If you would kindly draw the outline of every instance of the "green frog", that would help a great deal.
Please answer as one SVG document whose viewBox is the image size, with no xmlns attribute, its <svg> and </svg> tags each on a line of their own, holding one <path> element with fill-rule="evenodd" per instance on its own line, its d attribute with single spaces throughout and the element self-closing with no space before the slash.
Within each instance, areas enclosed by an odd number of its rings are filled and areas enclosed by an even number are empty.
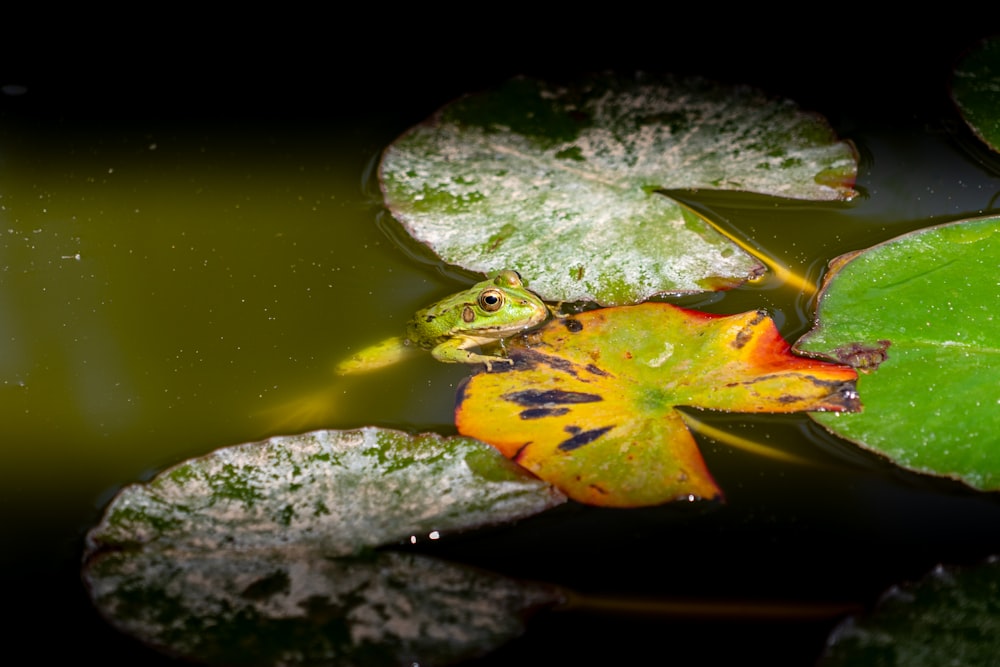
<svg viewBox="0 0 1000 667">
<path fill-rule="evenodd" d="M 416 349 L 429 350 L 435 359 L 449 363 L 484 363 L 489 371 L 496 362 L 514 363 L 510 358 L 473 352 L 472 348 L 499 342 L 513 334 L 533 327 L 547 320 L 551 309 L 535 294 L 527 289 L 519 274 L 512 270 L 502 270 L 489 275 L 488 279 L 416 312 L 408 323 L 405 337 L 394 337 L 367 348 L 338 364 L 337 373 L 342 375 L 373 370 L 394 363 Z"/>
</svg>

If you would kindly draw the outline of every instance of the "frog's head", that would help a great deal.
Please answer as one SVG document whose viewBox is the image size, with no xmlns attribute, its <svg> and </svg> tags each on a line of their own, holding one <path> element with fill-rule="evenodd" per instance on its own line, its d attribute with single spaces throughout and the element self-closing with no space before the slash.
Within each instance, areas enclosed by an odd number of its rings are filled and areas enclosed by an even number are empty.
<svg viewBox="0 0 1000 667">
<path fill-rule="evenodd" d="M 549 315 L 549 310 L 540 297 L 527 289 L 519 274 L 512 270 L 501 270 L 490 275 L 488 280 L 478 284 L 473 288 L 477 293 L 475 306 L 467 303 L 461 314 L 463 327 L 480 335 L 488 335 L 498 337 L 518 331 L 530 328 L 546 320 Z"/>
</svg>

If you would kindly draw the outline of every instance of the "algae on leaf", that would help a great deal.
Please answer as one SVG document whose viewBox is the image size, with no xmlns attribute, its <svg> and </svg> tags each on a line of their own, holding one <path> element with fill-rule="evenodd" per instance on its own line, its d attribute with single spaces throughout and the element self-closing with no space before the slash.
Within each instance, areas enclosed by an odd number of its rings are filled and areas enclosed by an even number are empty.
<svg viewBox="0 0 1000 667">
<path fill-rule="evenodd" d="M 857 414 L 814 414 L 810 416 L 836 434 L 886 456 L 899 465 L 915 471 L 957 478 L 980 490 L 1000 490 L 1000 280 L 1000 217 L 987 217 L 945 224 L 909 233 L 873 247 L 835 260 L 820 295 L 816 327 L 794 344 L 796 349 L 830 355 L 861 370 L 857 389 L 864 399 L 865 411 Z"/>
<path fill-rule="evenodd" d="M 547 300 L 594 301 L 604 305 L 631 304 L 657 294 L 732 288 L 759 274 L 763 266 L 701 218 L 665 195 L 664 190 L 691 189 L 739 190 L 789 198 L 832 201 L 852 199 L 856 165 L 854 146 L 838 140 L 824 119 L 746 87 L 725 86 L 704 80 L 642 75 L 631 77 L 598 75 L 565 87 L 519 77 L 494 90 L 460 98 L 396 140 L 384 152 L 378 173 L 387 207 L 411 236 L 430 247 L 443 261 L 480 273 L 509 267 L 531 277 L 533 289 Z"/>
</svg>

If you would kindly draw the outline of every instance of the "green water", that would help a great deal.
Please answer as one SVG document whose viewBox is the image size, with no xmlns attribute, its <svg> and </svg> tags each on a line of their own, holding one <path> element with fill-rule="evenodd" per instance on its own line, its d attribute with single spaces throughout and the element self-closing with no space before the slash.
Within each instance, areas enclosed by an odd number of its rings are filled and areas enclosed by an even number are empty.
<svg viewBox="0 0 1000 667">
<path fill-rule="evenodd" d="M 28 631 L 41 636 L 61 626 L 86 629 L 75 648 L 113 664 L 157 656 L 111 633 L 90 609 L 76 577 L 81 540 L 114 490 L 189 457 L 275 434 L 372 424 L 452 433 L 453 392 L 468 370 L 421 358 L 368 377 L 337 379 L 331 369 L 352 350 L 398 332 L 413 311 L 469 284 L 471 276 L 443 265 L 403 240 L 382 207 L 372 167 L 385 144 L 446 100 L 429 94 L 397 115 L 384 108 L 327 122 L 315 108 L 303 124 L 290 112 L 240 123 L 134 116 L 128 123 L 64 119 L 43 104 L 40 116 L 29 92 L 0 100 L 0 451 L 0 492 L 9 540 L 3 563 Z M 705 460 L 727 496 L 727 506 L 713 510 L 653 508 L 622 513 L 573 505 L 522 524 L 440 542 L 429 551 L 504 572 L 588 591 L 631 595 L 748 596 L 871 601 L 885 586 L 947 560 L 974 560 L 1000 550 L 1000 509 L 996 497 L 901 471 L 828 434 L 805 417 L 701 416 L 709 422 L 810 460 L 806 467 L 782 464 L 701 439 Z M 703 213 L 817 283 L 831 258 L 924 226 L 997 210 L 998 161 L 971 142 L 962 127 L 908 119 L 898 125 L 860 120 L 847 113 L 833 117 L 838 130 L 861 149 L 860 198 L 849 204 L 815 204 L 706 193 L 684 195 Z M 653 619 L 611 618 L 541 619 L 521 643 L 499 652 L 496 665 L 528 655 L 568 657 L 586 665 L 588 648 L 564 643 L 580 633 L 620 635 L 683 637 L 692 627 L 664 626 Z M 768 280 L 727 293 L 683 297 L 672 301 L 720 313 L 767 308 L 790 341 L 811 327 L 813 296 Z M 711 629 L 754 655 L 787 649 L 785 664 L 798 664 L 820 645 L 830 626 L 820 624 L 789 636 L 787 627 Z M 596 654 L 613 650 L 596 640 Z"/>
</svg>

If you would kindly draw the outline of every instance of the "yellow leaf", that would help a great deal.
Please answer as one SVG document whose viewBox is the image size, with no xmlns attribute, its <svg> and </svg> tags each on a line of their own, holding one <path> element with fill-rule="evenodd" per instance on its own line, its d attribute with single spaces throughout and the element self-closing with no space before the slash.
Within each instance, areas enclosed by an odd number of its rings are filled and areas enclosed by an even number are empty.
<svg viewBox="0 0 1000 667">
<path fill-rule="evenodd" d="M 846 365 L 794 355 L 768 316 L 757 311 L 722 317 L 659 303 L 647 303 L 634 306 L 598 309 L 552 321 L 534 331 L 508 341 L 508 354 L 515 364 L 474 375 L 460 388 L 455 421 L 460 433 L 483 440 L 579 502 L 605 506 L 643 506 L 678 500 L 722 498 L 677 407 L 747 412 L 850 411 L 861 409 L 855 390 L 856 372 Z"/>
</svg>

